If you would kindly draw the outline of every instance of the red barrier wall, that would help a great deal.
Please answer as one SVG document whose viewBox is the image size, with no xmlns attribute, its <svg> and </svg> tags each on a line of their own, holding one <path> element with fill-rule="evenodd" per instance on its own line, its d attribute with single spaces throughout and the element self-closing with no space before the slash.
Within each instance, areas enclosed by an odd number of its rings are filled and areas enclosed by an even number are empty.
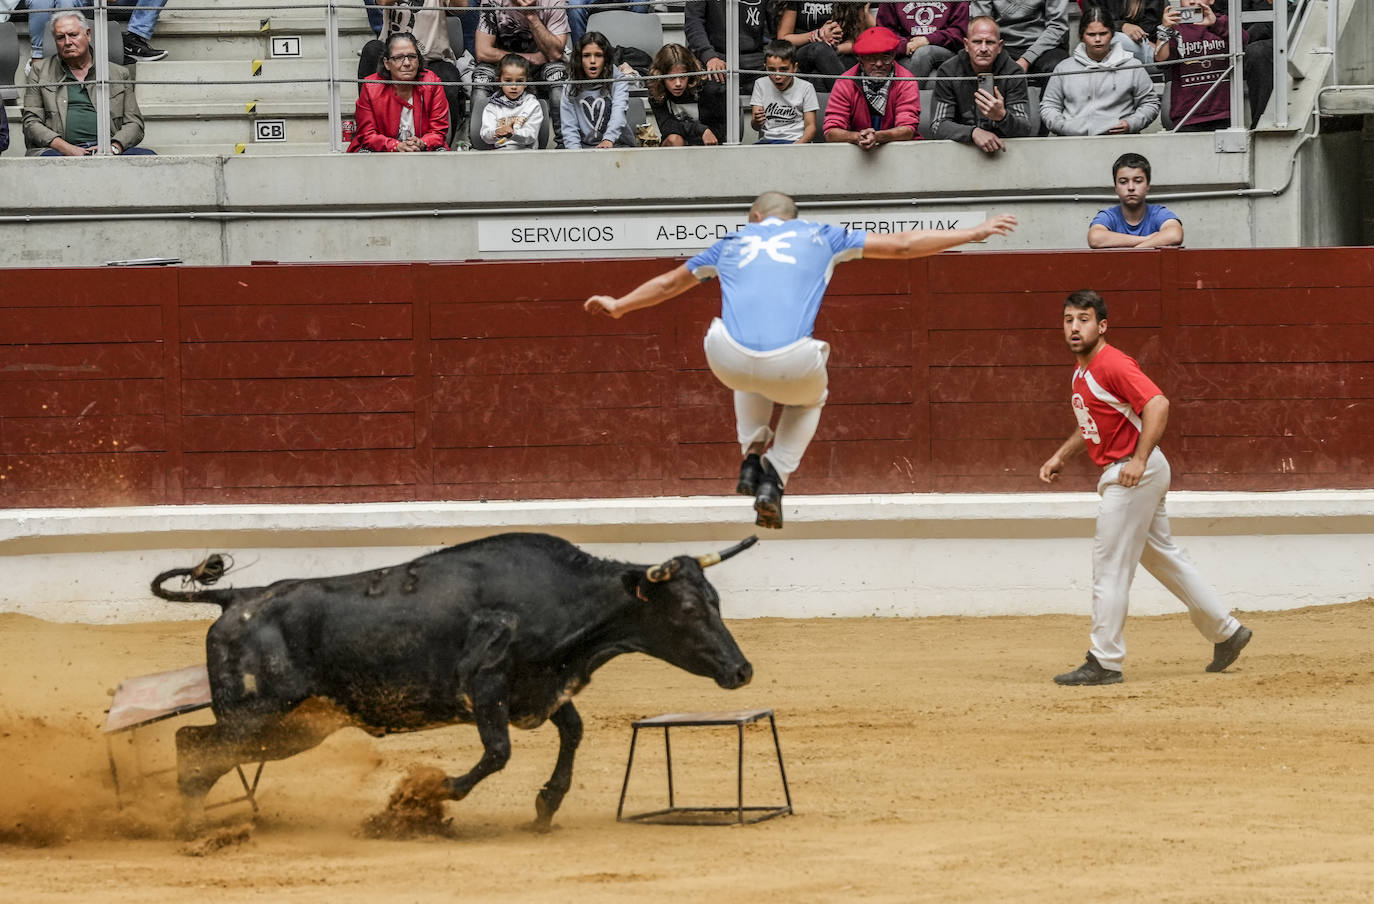
<svg viewBox="0 0 1374 904">
<path fill-rule="evenodd" d="M 662 260 L 4 271 L 0 302 L 0 503 L 8 507 L 178 503 L 540 498 L 730 493 L 737 462 L 730 398 L 706 370 L 700 338 L 719 305 L 715 283 L 619 321 L 585 315 L 578 302 L 593 291 L 622 292 L 666 267 Z M 1374 487 L 1374 252 L 1366 248 L 1226 251 L 955 253 L 913 262 L 857 262 L 838 268 L 816 332 L 831 343 L 831 399 L 812 450 L 789 488 L 793 493 L 1038 491 L 1037 468 L 1075 425 L 1067 400 L 1072 363 L 1059 329 L 1061 299 L 1074 288 L 1097 287 L 1111 305 L 1110 340 L 1140 360 L 1174 403 L 1166 438 L 1176 488 L 1252 490 Z M 1092 469 L 1078 461 L 1062 487 L 1087 490 Z"/>
</svg>

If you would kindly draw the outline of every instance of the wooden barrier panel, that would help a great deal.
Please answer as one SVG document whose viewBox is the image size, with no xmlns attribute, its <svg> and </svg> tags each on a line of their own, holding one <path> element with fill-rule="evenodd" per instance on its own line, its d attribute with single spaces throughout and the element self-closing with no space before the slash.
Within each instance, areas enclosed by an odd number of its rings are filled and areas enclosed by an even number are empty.
<svg viewBox="0 0 1374 904">
<path fill-rule="evenodd" d="M 5 270 L 0 307 L 0 503 L 10 507 L 180 503 L 510 499 L 729 494 L 738 460 L 731 398 L 706 367 L 701 340 L 720 303 L 713 281 L 668 304 L 614 320 L 584 314 L 580 301 L 593 292 L 621 293 L 665 268 L 662 260 Z M 789 488 L 793 493 L 1039 492 L 1038 467 L 1075 425 L 1067 400 L 1073 360 L 1063 345 L 1060 308 L 1067 292 L 1089 286 L 1110 304 L 1109 340 L 1139 360 L 1172 400 L 1165 442 L 1177 488 L 1251 490 L 1374 486 L 1374 355 L 1374 252 L 1364 249 L 1012 253 L 960 252 L 912 262 L 856 262 L 838 268 L 815 332 L 831 344 L 831 394 L 816 439 Z M 1078 460 L 1058 486 L 1082 490 L 1094 485 L 1091 465 Z"/>
</svg>

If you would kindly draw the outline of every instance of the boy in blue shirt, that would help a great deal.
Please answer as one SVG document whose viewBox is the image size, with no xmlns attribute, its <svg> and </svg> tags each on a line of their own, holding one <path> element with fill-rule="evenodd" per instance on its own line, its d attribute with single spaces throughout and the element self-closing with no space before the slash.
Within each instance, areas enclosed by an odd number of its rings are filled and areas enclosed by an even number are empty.
<svg viewBox="0 0 1374 904">
<path fill-rule="evenodd" d="M 920 258 L 969 242 L 1010 233 L 1017 223 L 1011 215 L 998 215 L 971 229 L 909 231 L 890 234 L 874 234 L 799 219 L 793 198 L 779 192 L 765 192 L 752 203 L 746 228 L 730 234 L 675 269 L 651 279 L 620 298 L 596 294 L 585 301 L 584 310 L 617 318 L 633 310 L 657 305 L 716 275 L 721 280 L 722 316 L 714 320 L 704 341 L 707 361 L 716 377 L 734 392 L 737 433 L 744 456 L 736 492 L 755 497 L 756 525 L 769 528 L 782 528 L 781 500 L 785 483 L 797 467 L 816 430 L 827 395 L 829 344 L 810 335 L 835 264 L 860 257 L 898 259 Z M 769 428 L 774 404 L 783 405 L 776 433 Z"/>
<path fill-rule="evenodd" d="M 1180 218 L 1166 207 L 1146 203 L 1151 173 L 1149 161 L 1143 155 L 1128 153 L 1117 158 L 1113 165 L 1114 191 L 1121 202 L 1119 206 L 1099 211 L 1088 230 L 1089 248 L 1141 248 L 1175 246 L 1182 245 L 1184 235 Z"/>
</svg>

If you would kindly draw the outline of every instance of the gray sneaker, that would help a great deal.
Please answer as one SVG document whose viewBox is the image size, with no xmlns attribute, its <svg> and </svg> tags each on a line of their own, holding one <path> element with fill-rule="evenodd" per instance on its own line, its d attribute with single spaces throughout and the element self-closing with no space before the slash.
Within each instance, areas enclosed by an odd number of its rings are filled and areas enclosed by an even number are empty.
<svg viewBox="0 0 1374 904">
<path fill-rule="evenodd" d="M 1054 676 L 1055 684 L 1071 686 L 1090 686 L 1107 685 L 1121 683 L 1124 678 L 1123 672 L 1102 667 L 1092 653 L 1088 651 L 1084 664 L 1072 671 Z"/>
<path fill-rule="evenodd" d="M 1204 668 L 1208 672 L 1221 672 L 1233 664 L 1252 638 L 1252 630 L 1242 625 L 1237 630 L 1230 639 L 1214 645 L 1214 659 Z"/>
</svg>

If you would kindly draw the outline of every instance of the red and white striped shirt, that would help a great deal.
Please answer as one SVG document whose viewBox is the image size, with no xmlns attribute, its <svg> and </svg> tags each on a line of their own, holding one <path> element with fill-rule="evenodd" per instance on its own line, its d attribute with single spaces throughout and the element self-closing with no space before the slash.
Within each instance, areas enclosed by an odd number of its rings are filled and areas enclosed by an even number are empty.
<svg viewBox="0 0 1374 904">
<path fill-rule="evenodd" d="M 1105 466 L 1131 456 L 1135 451 L 1141 431 L 1140 413 L 1148 401 L 1162 392 L 1142 371 L 1135 360 L 1111 345 L 1104 345 L 1086 367 L 1076 367 L 1073 377 L 1071 402 L 1090 456 L 1098 466 Z"/>
</svg>

